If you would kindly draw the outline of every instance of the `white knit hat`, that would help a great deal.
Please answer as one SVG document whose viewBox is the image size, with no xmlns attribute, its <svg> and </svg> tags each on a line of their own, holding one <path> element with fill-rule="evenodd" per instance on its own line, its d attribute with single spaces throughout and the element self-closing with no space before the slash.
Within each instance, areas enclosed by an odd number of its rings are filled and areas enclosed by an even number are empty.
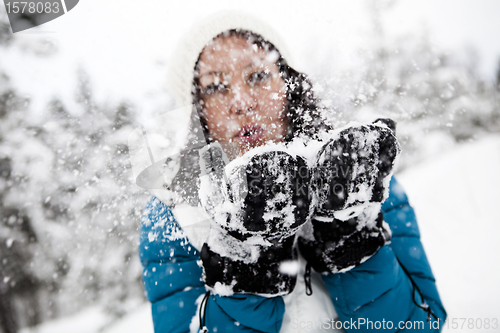
<svg viewBox="0 0 500 333">
<path fill-rule="evenodd" d="M 276 47 L 290 66 L 291 64 L 291 59 L 285 46 L 282 40 L 276 32 L 269 26 L 256 18 L 240 12 L 224 11 L 211 16 L 206 19 L 196 26 L 182 39 L 173 56 L 169 65 L 167 81 L 167 87 L 175 99 L 178 107 L 182 107 L 192 104 L 192 96 L 191 92 L 195 65 L 204 47 L 218 35 L 223 32 L 233 29 L 241 29 L 253 32 L 261 36 Z"/>
</svg>

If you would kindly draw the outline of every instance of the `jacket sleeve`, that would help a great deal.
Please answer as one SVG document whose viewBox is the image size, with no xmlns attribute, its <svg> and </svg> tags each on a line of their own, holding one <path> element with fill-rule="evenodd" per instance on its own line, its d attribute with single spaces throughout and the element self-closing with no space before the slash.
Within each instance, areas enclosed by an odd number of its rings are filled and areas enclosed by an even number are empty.
<svg viewBox="0 0 500 333">
<path fill-rule="evenodd" d="M 141 226 L 139 252 L 140 259 L 143 266 L 143 282 L 147 298 L 152 304 L 152 313 L 155 333 L 180 332 L 190 332 L 190 324 L 196 332 L 199 328 L 198 305 L 206 291 L 202 279 L 202 269 L 198 263 L 199 259 L 199 253 L 189 241 L 176 221 L 170 209 L 157 198 L 153 197 L 148 203 L 143 215 Z M 235 294 L 231 296 L 218 296 L 210 295 L 203 310 L 206 325 L 210 332 L 280 332 L 285 306 L 282 297 L 267 298 L 254 295 Z"/>
<path fill-rule="evenodd" d="M 156 333 L 165 332 L 189 332 L 189 326 L 196 313 L 196 299 L 205 292 L 204 284 L 201 280 L 202 269 L 197 265 L 198 251 L 191 245 L 176 222 L 170 209 L 154 196 L 148 203 L 143 215 L 140 234 L 139 256 L 143 267 L 143 282 L 147 298 L 152 304 L 152 312 L 154 328 Z"/>
<path fill-rule="evenodd" d="M 328 289 L 337 312 L 346 332 L 354 331 L 358 332 L 381 331 L 379 325 L 384 325 L 385 331 L 390 332 L 400 332 L 413 329 L 422 332 L 438 332 L 442 329 L 446 316 L 446 312 L 440 299 L 432 272 L 420 239 L 420 235 L 413 208 L 409 204 L 408 199 L 404 191 L 395 178 L 391 178 L 389 198 L 384 202 L 383 207 L 384 219 L 390 226 L 392 233 L 391 243 L 383 247 L 372 257 L 365 262 L 345 273 L 329 274 L 322 276 Z M 433 314 L 438 318 L 439 322 L 432 316 L 427 322 L 428 314 L 421 306 L 424 301 L 429 307 Z"/>
</svg>

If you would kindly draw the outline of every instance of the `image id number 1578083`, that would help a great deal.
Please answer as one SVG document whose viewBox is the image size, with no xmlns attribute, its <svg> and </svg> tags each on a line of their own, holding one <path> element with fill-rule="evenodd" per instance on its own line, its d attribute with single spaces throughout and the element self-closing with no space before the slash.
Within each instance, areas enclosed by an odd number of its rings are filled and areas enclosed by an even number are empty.
<svg viewBox="0 0 500 333">
<path fill-rule="evenodd" d="M 6 5 L 7 13 L 15 13 L 13 14 L 22 13 L 36 14 L 49 13 L 53 13 L 57 14 L 60 10 L 60 6 L 59 2 L 6 2 L 5 5 Z"/>
<path fill-rule="evenodd" d="M 493 329 L 495 330 L 499 327 L 498 322 L 498 318 L 448 318 L 445 325 L 446 329 L 462 329 L 466 328 L 471 329 L 486 329 L 484 330 Z"/>
</svg>

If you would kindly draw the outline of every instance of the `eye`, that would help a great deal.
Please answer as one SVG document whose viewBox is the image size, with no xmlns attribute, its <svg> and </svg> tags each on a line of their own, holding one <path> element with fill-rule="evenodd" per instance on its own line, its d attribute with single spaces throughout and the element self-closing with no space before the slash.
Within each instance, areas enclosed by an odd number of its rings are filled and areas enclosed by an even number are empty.
<svg viewBox="0 0 500 333">
<path fill-rule="evenodd" d="M 224 83 L 220 82 L 216 83 L 215 82 L 208 85 L 208 86 L 203 89 L 202 93 L 207 96 L 216 94 L 217 93 L 223 93 L 227 91 L 229 89 L 228 88 Z"/>
<path fill-rule="evenodd" d="M 252 86 L 266 81 L 270 78 L 271 74 L 270 75 L 269 70 L 265 69 L 267 70 L 262 70 L 256 71 L 249 75 L 247 82 Z"/>
</svg>

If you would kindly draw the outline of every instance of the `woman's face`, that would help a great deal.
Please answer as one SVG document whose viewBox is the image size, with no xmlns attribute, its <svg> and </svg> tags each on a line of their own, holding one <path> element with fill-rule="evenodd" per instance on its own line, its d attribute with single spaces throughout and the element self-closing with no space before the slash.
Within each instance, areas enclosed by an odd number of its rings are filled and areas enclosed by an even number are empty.
<svg viewBox="0 0 500 333">
<path fill-rule="evenodd" d="M 240 37 L 235 36 L 219 37 L 203 49 L 198 67 L 204 113 L 211 139 L 215 141 L 235 143 L 240 147 L 240 155 L 251 149 L 269 142 L 281 142 L 285 137 L 287 130 L 286 103 L 286 87 L 281 77 L 276 63 L 278 56 L 277 52 L 268 52 Z"/>
</svg>

